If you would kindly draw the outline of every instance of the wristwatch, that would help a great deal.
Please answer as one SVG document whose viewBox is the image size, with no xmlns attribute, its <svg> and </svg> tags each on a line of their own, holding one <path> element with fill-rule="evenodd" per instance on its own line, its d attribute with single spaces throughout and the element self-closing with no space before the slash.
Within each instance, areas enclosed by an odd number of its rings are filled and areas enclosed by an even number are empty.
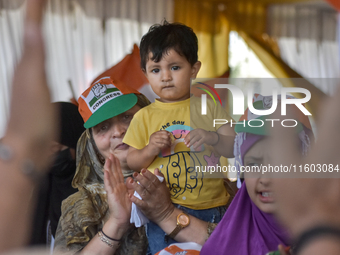
<svg viewBox="0 0 340 255">
<path fill-rule="evenodd" d="M 175 239 L 174 238 L 179 232 L 181 230 L 186 227 L 190 224 L 190 220 L 189 215 L 183 212 L 179 214 L 178 213 L 177 220 L 177 225 L 173 231 L 168 235 L 165 236 L 165 241 L 167 242 L 169 238 Z"/>
</svg>

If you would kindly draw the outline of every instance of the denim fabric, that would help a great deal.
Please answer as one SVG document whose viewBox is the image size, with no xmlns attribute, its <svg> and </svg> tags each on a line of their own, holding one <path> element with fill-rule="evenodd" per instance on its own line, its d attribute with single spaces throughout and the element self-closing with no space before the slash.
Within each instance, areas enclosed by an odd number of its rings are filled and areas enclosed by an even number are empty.
<svg viewBox="0 0 340 255">
<path fill-rule="evenodd" d="M 146 226 L 146 232 L 149 244 L 148 251 L 147 255 L 152 255 L 165 248 L 173 243 L 178 243 L 178 242 L 170 238 L 167 243 L 164 239 L 166 234 L 158 225 L 150 221 Z M 223 216 L 226 211 L 226 207 L 224 206 L 203 210 L 196 210 L 188 208 L 175 204 L 176 207 L 190 215 L 207 222 L 211 222 L 216 223 L 220 222 Z"/>
</svg>

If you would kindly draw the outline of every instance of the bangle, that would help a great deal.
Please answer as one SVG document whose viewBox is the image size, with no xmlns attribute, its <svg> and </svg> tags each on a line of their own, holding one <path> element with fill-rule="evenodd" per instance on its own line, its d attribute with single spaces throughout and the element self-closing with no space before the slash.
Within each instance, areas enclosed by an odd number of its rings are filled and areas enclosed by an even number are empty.
<svg viewBox="0 0 340 255">
<path fill-rule="evenodd" d="M 112 241 L 120 242 L 121 240 L 120 238 L 119 240 L 117 239 L 111 238 L 104 233 L 102 229 L 100 230 L 103 235 L 107 238 Z"/>
<path fill-rule="evenodd" d="M 118 247 L 120 246 L 120 242 L 121 240 L 114 239 L 109 237 L 101 230 L 98 233 L 98 235 L 101 241 L 102 241 L 112 248 L 116 246 L 117 247 L 118 245 Z M 117 242 L 119 243 L 114 243 Z"/>
<path fill-rule="evenodd" d="M 218 138 L 216 143 L 215 143 L 210 146 L 214 146 L 218 144 L 220 139 L 220 137 L 218 133 L 218 132 L 213 131 L 209 131 L 209 132 L 216 133 Z"/>
<path fill-rule="evenodd" d="M 34 164 L 32 160 L 28 159 L 24 159 L 23 162 L 22 166 L 20 169 L 21 172 L 35 183 L 37 183 L 43 177 L 43 173 L 41 173 L 36 169 Z M 12 148 L 11 148 L 7 145 L 6 145 L 1 142 L 0 143 L 0 159 L 6 162 L 11 162 L 14 158 L 14 154 Z"/>
<path fill-rule="evenodd" d="M 307 244 L 316 239 L 322 237 L 327 237 L 325 236 L 331 237 L 335 237 L 339 239 L 340 239 L 340 229 L 328 226 L 318 226 L 310 229 L 302 233 L 299 237 L 295 243 L 293 250 L 294 254 L 298 254 Z"/>
</svg>

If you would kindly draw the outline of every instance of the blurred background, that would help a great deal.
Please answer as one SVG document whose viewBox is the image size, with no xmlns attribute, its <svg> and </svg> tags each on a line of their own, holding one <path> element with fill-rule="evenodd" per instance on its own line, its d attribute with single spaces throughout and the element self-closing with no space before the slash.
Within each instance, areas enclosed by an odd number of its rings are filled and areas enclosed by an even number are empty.
<svg viewBox="0 0 340 255">
<path fill-rule="evenodd" d="M 53 101 L 69 101 L 73 98 L 77 99 L 81 93 L 101 74 L 108 69 L 130 81 L 134 87 L 140 90 L 152 99 L 153 95 L 140 71 L 138 45 L 141 38 L 152 24 L 159 23 L 164 19 L 170 22 L 180 22 L 192 27 L 199 40 L 199 58 L 203 63 L 199 78 L 211 78 L 222 77 L 256 82 L 256 78 L 299 78 L 306 81 L 305 85 L 316 98 L 332 94 L 338 84 L 336 78 L 340 78 L 340 63 L 339 41 L 340 21 L 340 0 L 334 0 L 159 0 L 48 0 L 45 17 L 44 32 L 46 43 L 48 81 Z M 24 0 L 0 0 L 0 138 L 3 134 L 8 117 L 12 76 L 15 66 L 21 55 L 21 41 L 23 28 Z M 287 86 L 295 86 L 293 82 Z M 125 75 L 125 69 L 130 75 Z"/>
</svg>

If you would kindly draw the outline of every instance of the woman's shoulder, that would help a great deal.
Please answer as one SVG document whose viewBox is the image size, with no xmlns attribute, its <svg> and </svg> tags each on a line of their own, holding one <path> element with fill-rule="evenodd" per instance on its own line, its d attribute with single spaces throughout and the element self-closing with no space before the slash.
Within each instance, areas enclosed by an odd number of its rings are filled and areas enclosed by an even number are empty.
<svg viewBox="0 0 340 255">
<path fill-rule="evenodd" d="M 79 191 L 79 190 L 73 194 L 69 196 L 65 199 L 62 202 L 62 211 L 70 206 L 73 206 L 78 203 L 81 203 L 81 201 L 84 195 L 84 191 Z"/>
<path fill-rule="evenodd" d="M 79 191 L 71 195 L 62 202 L 62 207 L 61 209 L 62 213 L 60 218 L 56 236 L 56 243 L 58 243 L 59 248 L 70 250 L 78 250 L 85 246 L 91 238 L 93 238 L 101 226 L 103 217 L 105 216 L 105 213 L 100 211 L 99 209 L 107 209 L 107 205 L 103 206 L 99 208 L 94 205 L 91 195 L 88 191 L 84 189 L 80 189 Z"/>
<path fill-rule="evenodd" d="M 61 210 L 63 215 L 72 212 L 72 216 L 83 214 L 85 210 L 87 214 L 86 217 L 93 217 L 94 215 L 87 215 L 89 214 L 95 214 L 99 213 L 104 216 L 108 208 L 106 201 L 106 194 L 103 188 L 103 184 L 94 184 L 92 185 L 87 185 L 86 189 L 84 188 L 79 188 L 78 192 L 71 195 L 62 202 Z"/>
</svg>

